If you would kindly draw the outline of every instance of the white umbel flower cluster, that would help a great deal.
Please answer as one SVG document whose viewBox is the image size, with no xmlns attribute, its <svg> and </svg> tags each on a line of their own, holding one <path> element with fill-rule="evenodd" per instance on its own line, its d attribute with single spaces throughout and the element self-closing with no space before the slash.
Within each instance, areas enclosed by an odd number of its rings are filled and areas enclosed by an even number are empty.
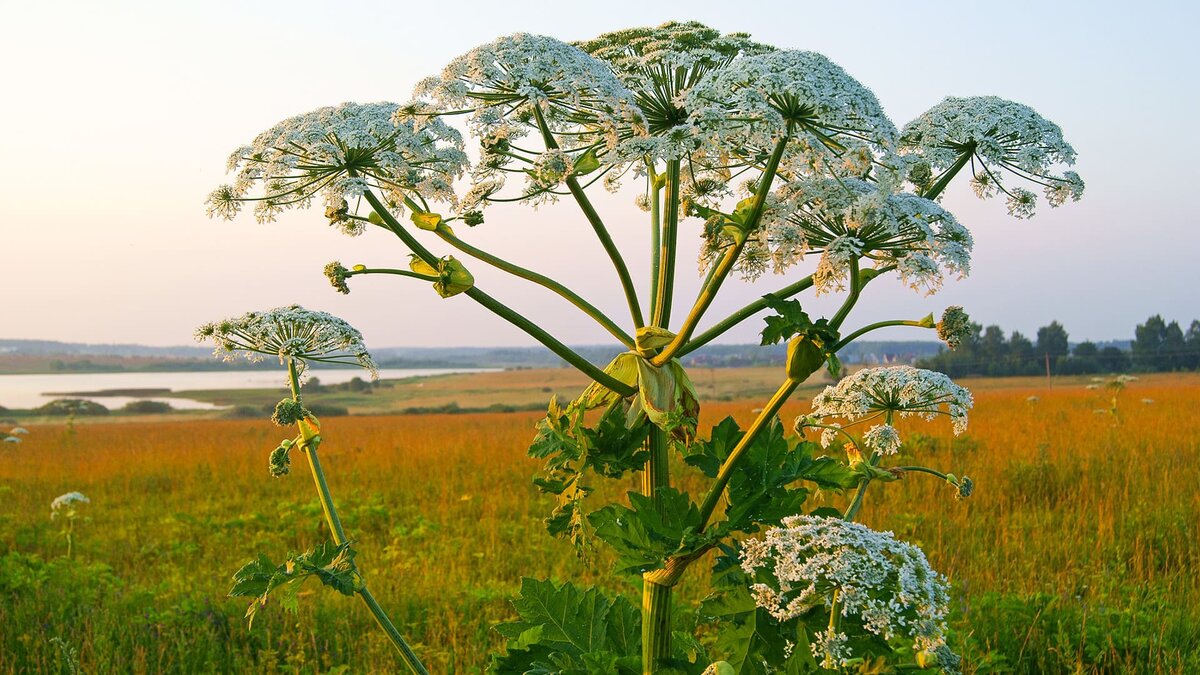
<svg viewBox="0 0 1200 675">
<path fill-rule="evenodd" d="M 811 252 L 823 252 L 814 280 L 817 294 L 843 286 L 849 266 L 845 245 L 846 238 L 853 238 L 859 250 L 854 253 L 880 265 L 895 265 L 906 285 L 932 293 L 941 287 L 946 273 L 962 278 L 969 273 L 973 238 L 954 216 L 935 202 L 910 193 L 890 193 L 881 185 L 851 178 L 812 177 L 787 183 L 776 190 L 777 203 L 766 225 L 776 271 L 782 272 Z"/>
<path fill-rule="evenodd" d="M 880 150 L 891 149 L 898 134 L 872 92 L 827 58 L 814 52 L 789 50 L 770 52 L 738 59 L 708 75 L 688 92 L 687 107 L 691 112 L 692 123 L 706 135 L 711 143 L 728 148 L 755 148 L 768 151 L 786 134 L 792 134 L 797 140 L 790 152 L 801 156 L 812 166 L 837 162 L 849 143 L 864 142 Z"/>
<path fill-rule="evenodd" d="M 505 172 L 521 172 L 507 167 L 515 162 L 524 170 L 541 152 L 552 148 L 517 148 L 513 142 L 530 134 L 542 138 L 540 120 L 566 152 L 593 150 L 600 156 L 616 148 L 620 138 L 644 126 L 633 93 L 622 84 L 607 65 L 574 46 L 546 36 L 520 33 L 499 38 L 451 61 L 440 74 L 418 83 L 415 95 L 432 102 L 441 112 L 471 112 L 469 123 L 473 134 L 482 142 L 483 158 L 473 171 L 476 181 L 502 176 Z M 530 198 L 547 189 L 543 181 L 533 180 L 529 185 Z"/>
<path fill-rule="evenodd" d="M 1005 188 L 1001 177 L 1006 174 L 1040 185 L 1050 206 L 1059 206 L 1068 200 L 1079 201 L 1085 186 L 1078 174 L 1072 171 L 1054 174 L 1055 165 L 1073 165 L 1076 155 L 1075 150 L 1064 140 L 1061 129 L 1028 106 L 993 96 L 978 97 L 949 97 L 905 126 L 901 135 L 901 151 L 913 159 L 919 159 L 938 171 L 946 171 L 965 158 L 970 160 L 974 175 L 973 186 L 978 197 L 986 198 L 1002 192 L 1008 197 L 1009 213 L 1017 217 L 1032 216 L 1037 196 L 1024 188 Z"/>
<path fill-rule="evenodd" d="M 361 333 L 343 320 L 327 313 L 292 305 L 265 311 L 252 311 L 238 317 L 203 325 L 196 332 L 196 339 L 203 341 L 212 341 L 216 346 L 214 353 L 228 362 L 240 356 L 252 361 L 258 361 L 267 356 L 277 356 L 282 364 L 288 358 L 295 359 L 302 373 L 308 362 L 357 365 L 369 371 L 373 377 L 378 377 L 378 367 L 366 348 Z"/>
<path fill-rule="evenodd" d="M 950 416 L 955 435 L 965 431 L 967 424 L 967 411 L 973 406 L 973 399 L 969 391 L 955 383 L 943 373 L 906 366 L 890 366 L 863 369 L 828 387 L 812 399 L 812 415 L 820 418 L 837 417 L 853 422 L 881 416 L 902 417 L 917 416 L 931 421 L 941 414 Z"/>
<path fill-rule="evenodd" d="M 825 668 L 841 668 L 854 656 L 849 646 L 846 619 L 856 619 L 862 629 L 885 640 L 911 638 L 915 652 L 931 654 L 945 649 L 945 627 L 949 598 L 947 580 L 931 568 L 923 552 L 911 544 L 897 540 L 890 532 L 878 532 L 843 519 L 796 515 L 784 519 L 782 527 L 768 529 L 763 538 L 744 541 L 741 557 L 742 570 L 760 580 L 750 588 L 756 603 L 781 622 L 792 619 L 819 607 L 833 609 L 835 591 L 842 618 L 840 628 L 817 634 L 812 647 L 814 655 Z"/>
<path fill-rule="evenodd" d="M 461 135 L 443 122 L 421 113 L 421 106 L 382 102 L 369 104 L 346 103 L 320 109 L 284 120 L 256 137 L 252 144 L 238 149 L 229 157 L 228 170 L 237 172 L 234 184 L 218 187 L 207 198 L 208 216 L 232 219 L 240 211 L 244 202 L 253 201 L 258 222 L 269 222 L 287 208 L 312 206 L 314 197 L 321 196 L 331 222 L 350 234 L 362 232 L 362 222 L 347 218 L 347 201 L 359 199 L 369 187 L 380 190 L 395 204 L 403 203 L 405 197 L 418 196 L 427 200 L 454 202 L 452 183 L 467 167 L 467 157 L 462 148 Z M 261 184 L 262 194 L 251 195 L 255 187 Z"/>
<path fill-rule="evenodd" d="M 76 516 L 78 506 L 90 503 L 90 499 L 83 494 L 77 491 L 72 491 L 59 496 L 51 502 L 51 515 L 52 519 L 56 519 L 60 517 L 73 518 Z"/>
</svg>

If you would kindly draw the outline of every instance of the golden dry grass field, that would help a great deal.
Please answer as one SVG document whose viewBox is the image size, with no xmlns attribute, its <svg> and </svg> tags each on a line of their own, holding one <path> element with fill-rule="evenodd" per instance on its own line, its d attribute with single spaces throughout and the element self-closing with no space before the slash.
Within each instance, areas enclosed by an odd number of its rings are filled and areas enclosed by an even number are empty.
<svg viewBox="0 0 1200 675">
<path fill-rule="evenodd" d="M 918 475 L 870 491 L 862 519 L 925 547 L 932 564 L 954 581 L 956 643 L 967 659 L 967 672 L 1200 673 L 1200 375 L 1148 376 L 1131 384 L 1120 400 L 1121 422 L 1093 410 L 1108 407 L 1102 395 L 1074 381 L 984 380 L 963 382 L 977 395 L 967 434 L 954 440 L 946 424 L 908 425 L 906 452 L 922 463 L 974 478 L 976 495 L 956 502 L 945 485 Z M 242 618 L 246 602 L 225 597 L 232 571 L 262 551 L 276 560 L 326 539 L 311 481 L 299 465 L 287 479 L 269 478 L 266 455 L 286 434 L 265 420 L 204 420 L 32 426 L 24 443 L 0 445 L 0 673 L 68 673 L 71 650 L 86 673 L 203 672 L 270 673 L 389 672 L 396 662 L 359 603 L 309 582 L 295 615 L 269 606 L 249 632 Z M 529 483 L 538 464 L 524 456 L 538 412 L 442 415 L 356 416 L 325 419 L 324 463 L 363 571 L 375 593 L 435 673 L 478 673 L 500 641 L 489 626 L 513 616 L 507 602 L 524 575 L 599 584 L 635 596 L 636 585 L 609 575 L 605 558 L 582 564 L 569 546 L 546 536 L 541 521 L 550 507 Z M 475 395 L 446 393 L 460 403 L 506 391 L 503 401 L 538 400 L 578 384 L 555 379 L 567 371 L 527 371 L 465 378 L 454 385 Z M 704 404 L 706 424 L 730 414 L 747 424 L 767 376 L 718 370 L 715 394 L 736 399 Z M 73 489 L 91 497 L 76 528 L 73 560 L 48 508 L 52 499 Z M 686 579 L 679 597 L 689 606 L 705 594 L 701 573 Z M 806 410 L 810 387 L 783 411 L 787 422 Z M 676 613 L 683 625 L 694 617 L 687 610 Z"/>
</svg>

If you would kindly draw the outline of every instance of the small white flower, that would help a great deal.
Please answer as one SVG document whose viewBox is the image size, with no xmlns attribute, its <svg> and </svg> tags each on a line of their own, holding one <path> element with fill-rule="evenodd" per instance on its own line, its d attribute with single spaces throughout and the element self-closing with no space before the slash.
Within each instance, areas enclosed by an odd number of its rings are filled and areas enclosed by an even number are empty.
<svg viewBox="0 0 1200 675">
<path fill-rule="evenodd" d="M 12 428 L 9 433 L 13 435 L 25 435 L 29 433 L 27 429 L 23 427 L 18 426 Z"/>
<path fill-rule="evenodd" d="M 417 195 L 428 200 L 455 202 L 451 181 L 465 170 L 467 162 L 459 133 L 439 120 L 415 114 L 417 107 L 383 102 L 368 104 L 344 103 L 288 118 L 257 136 L 252 144 L 238 149 L 229 160 L 229 170 L 237 172 L 234 183 L 216 188 L 207 199 L 208 216 L 232 219 L 239 213 L 244 201 L 255 201 L 255 215 L 260 222 L 270 222 L 285 209 L 310 207 L 318 195 L 327 206 L 343 200 L 356 201 L 367 189 L 376 189 L 398 205 L 408 196 Z M 255 185 L 262 185 L 262 195 L 250 196 Z"/>
</svg>

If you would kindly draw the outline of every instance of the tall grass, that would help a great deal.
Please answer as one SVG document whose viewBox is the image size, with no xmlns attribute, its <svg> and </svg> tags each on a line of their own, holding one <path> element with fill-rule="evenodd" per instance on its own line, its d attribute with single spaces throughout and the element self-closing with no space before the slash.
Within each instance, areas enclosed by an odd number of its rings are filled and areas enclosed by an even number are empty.
<svg viewBox="0 0 1200 675">
<path fill-rule="evenodd" d="M 356 602 L 315 586 L 306 587 L 297 616 L 269 606 L 248 632 L 242 620 L 245 602 L 226 598 L 231 573 L 260 551 L 279 559 L 287 550 L 303 550 L 328 537 L 306 474 L 271 480 L 266 471 L 267 454 L 285 434 L 267 421 L 215 421 L 142 423 L 35 427 L 25 443 L 0 449 L 0 673 L 68 673 L 73 648 L 84 672 L 389 672 L 396 662 L 388 644 Z M 919 544 L 956 585 L 956 637 L 972 672 L 1200 673 L 1200 417 L 1200 376 L 1163 376 L 1134 383 L 1122 400 L 1122 423 L 1092 411 L 1106 406 L 1098 394 L 1073 385 L 1048 391 L 1037 380 L 976 383 L 977 406 L 967 435 L 953 440 L 946 425 L 910 426 L 905 451 L 926 464 L 973 477 L 977 494 L 966 502 L 953 501 L 950 488 L 922 475 L 869 491 L 863 520 Z M 325 424 L 324 463 L 372 588 L 434 673 L 479 672 L 499 642 L 488 627 L 511 616 L 507 601 L 523 575 L 600 582 L 606 559 L 578 560 L 568 546 L 548 538 L 541 523 L 550 506 L 528 483 L 537 465 L 524 456 L 537 413 L 335 418 Z M 52 498 L 77 489 L 92 499 L 76 529 L 74 561 L 48 512 Z M 752 402 L 718 402 L 704 406 L 708 423 L 730 414 L 747 423 Z M 684 582 L 681 599 L 692 603 L 705 593 L 698 573 Z M 808 407 L 797 401 L 784 410 L 787 421 Z M 634 594 L 636 579 L 613 590 Z"/>
</svg>

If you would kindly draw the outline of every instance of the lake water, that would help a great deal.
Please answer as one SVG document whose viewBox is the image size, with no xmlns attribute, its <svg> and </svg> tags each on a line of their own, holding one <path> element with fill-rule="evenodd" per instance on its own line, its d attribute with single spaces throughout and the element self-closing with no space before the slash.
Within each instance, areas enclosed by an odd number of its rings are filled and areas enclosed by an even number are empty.
<svg viewBox="0 0 1200 675">
<path fill-rule="evenodd" d="M 142 397 L 116 396 L 68 396 L 65 392 L 92 392 L 121 389 L 168 389 L 171 393 L 191 390 L 287 388 L 285 373 L 276 370 L 246 371 L 224 371 L 91 373 L 69 373 L 0 375 L 0 406 L 12 409 L 33 409 L 58 398 L 82 398 L 95 401 L 110 409 L 117 409 L 134 400 L 151 400 L 167 402 L 177 409 L 212 409 L 218 407 L 207 403 L 165 394 Z M 471 372 L 486 372 L 495 369 L 380 369 L 380 379 L 399 379 Z M 319 379 L 322 384 L 341 384 L 357 377 L 368 379 L 368 374 L 361 369 L 312 369 L 311 376 Z"/>
</svg>

